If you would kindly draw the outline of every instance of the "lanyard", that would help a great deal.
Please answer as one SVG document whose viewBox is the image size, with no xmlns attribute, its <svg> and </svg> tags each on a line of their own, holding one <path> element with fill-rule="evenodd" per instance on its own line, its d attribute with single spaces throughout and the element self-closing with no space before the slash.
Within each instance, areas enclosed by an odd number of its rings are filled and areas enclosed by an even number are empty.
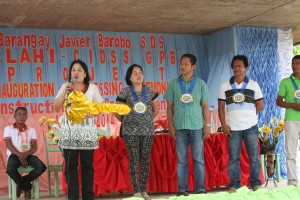
<svg viewBox="0 0 300 200">
<path fill-rule="evenodd" d="M 141 101 L 142 101 L 142 102 L 146 107 L 146 86 L 144 85 L 142 85 L 142 100 L 140 100 L 137 94 L 134 89 L 133 85 L 130 86 L 130 91 L 133 98 L 134 103 L 136 104 Z M 139 113 L 135 112 L 136 115 L 141 115 L 143 114 Z"/>
<path fill-rule="evenodd" d="M 28 132 L 26 129 L 25 132 L 20 132 L 18 133 L 20 137 L 21 141 L 21 144 L 24 143 L 28 144 Z M 21 133 L 25 133 L 25 140 L 23 136 L 24 134 Z"/>
<path fill-rule="evenodd" d="M 193 73 L 193 75 L 191 79 L 189 88 L 186 91 L 186 85 L 185 87 L 184 81 L 182 77 L 182 76 L 181 74 L 178 78 L 181 91 L 183 95 L 186 94 L 192 94 L 194 88 L 196 84 L 196 77 Z M 191 101 L 190 103 L 184 103 L 182 102 L 181 104 L 182 106 L 186 104 L 191 105 Z"/>
<path fill-rule="evenodd" d="M 299 88 L 296 83 L 294 79 L 292 77 L 293 73 L 292 75 L 291 73 L 290 78 L 293 84 L 295 91 L 299 90 Z M 295 96 L 294 98 L 294 102 L 297 103 L 298 101 L 298 100 Z"/>
<path fill-rule="evenodd" d="M 140 100 L 136 92 L 135 91 L 133 86 L 131 84 L 130 89 L 130 91 L 132 96 L 135 103 L 138 103 Z M 142 101 L 145 105 L 146 103 L 146 89 L 145 85 L 142 85 Z"/>
<path fill-rule="evenodd" d="M 233 90 L 234 94 L 239 93 L 245 94 L 244 93 L 244 92 L 249 81 L 248 77 L 246 75 L 242 86 L 239 92 L 235 85 L 234 81 L 234 77 L 231 77 L 230 82 L 231 86 Z"/>
</svg>

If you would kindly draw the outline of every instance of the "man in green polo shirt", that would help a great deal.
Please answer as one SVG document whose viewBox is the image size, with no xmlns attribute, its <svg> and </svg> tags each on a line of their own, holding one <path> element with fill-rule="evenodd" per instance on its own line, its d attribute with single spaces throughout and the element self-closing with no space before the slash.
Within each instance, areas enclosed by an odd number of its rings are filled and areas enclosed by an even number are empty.
<svg viewBox="0 0 300 200">
<path fill-rule="evenodd" d="M 298 143 L 300 135 L 300 55 L 295 55 L 292 60 L 292 66 L 293 74 L 289 77 L 286 78 L 281 81 L 278 94 L 277 101 L 276 100 L 277 105 L 283 108 L 286 108 L 285 117 L 285 128 L 284 126 L 285 134 L 285 140 L 286 160 L 288 180 L 288 185 L 293 185 L 297 187 L 298 183 L 296 162 L 296 158 L 298 149 Z"/>
<path fill-rule="evenodd" d="M 207 87 L 204 81 L 196 77 L 194 70 L 196 66 L 196 57 L 191 54 L 185 54 L 181 57 L 180 66 L 181 75 L 169 83 L 164 97 L 167 101 L 167 112 L 169 127 L 169 132 L 170 136 L 176 139 L 176 149 L 178 160 L 177 166 L 178 184 L 178 192 L 177 196 L 182 196 L 180 195 L 188 196 L 187 178 L 188 176 L 188 145 L 190 145 L 192 150 L 195 176 L 196 182 L 196 186 L 195 193 L 207 193 L 204 184 L 204 172 L 205 174 L 204 166 L 203 139 L 209 138 L 210 132 L 210 124 L 208 104 L 208 100 L 209 96 Z"/>
</svg>

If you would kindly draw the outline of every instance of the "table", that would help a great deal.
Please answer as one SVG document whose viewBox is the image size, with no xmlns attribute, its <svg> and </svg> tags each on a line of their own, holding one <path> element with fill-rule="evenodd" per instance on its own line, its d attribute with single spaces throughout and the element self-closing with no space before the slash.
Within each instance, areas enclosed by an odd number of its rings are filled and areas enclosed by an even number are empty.
<svg viewBox="0 0 300 200">
<path fill-rule="evenodd" d="M 99 142 L 99 149 L 95 150 L 94 161 L 94 189 L 95 196 L 102 194 L 107 194 L 113 192 L 132 191 L 132 187 L 128 170 L 128 157 L 125 144 L 122 138 L 118 137 L 115 138 L 111 137 L 107 138 L 103 136 Z M 175 140 L 168 135 L 156 135 L 154 138 L 151 155 L 149 180 L 148 184 L 147 191 L 170 192 L 177 192 L 177 186 L 178 182 L 177 178 L 176 169 L 177 157 L 175 147 Z M 227 170 L 227 165 L 229 160 L 228 145 L 228 141 L 227 136 L 220 134 L 212 134 L 209 139 L 205 140 L 204 145 L 205 167 L 205 185 L 207 190 L 213 189 L 214 187 L 227 186 L 230 180 Z M 244 143 L 243 142 L 240 163 L 242 173 L 241 174 L 241 185 L 250 185 L 249 176 L 249 162 Z M 196 185 L 195 184 L 191 152 L 189 152 L 188 185 L 190 191 L 194 190 Z M 67 185 L 63 175 L 62 178 L 63 192 L 67 194 Z M 261 179 L 264 183 L 264 177 L 261 169 Z"/>
</svg>

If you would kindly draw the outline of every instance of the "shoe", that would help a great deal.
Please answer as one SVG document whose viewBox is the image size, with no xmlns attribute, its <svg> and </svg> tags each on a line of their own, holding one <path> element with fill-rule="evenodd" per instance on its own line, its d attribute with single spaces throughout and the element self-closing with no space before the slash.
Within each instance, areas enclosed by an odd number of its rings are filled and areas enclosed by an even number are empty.
<svg viewBox="0 0 300 200">
<path fill-rule="evenodd" d="M 140 198 L 144 199 L 144 198 L 141 193 L 142 192 L 136 192 L 138 193 L 134 193 L 133 197 Z"/>
<path fill-rule="evenodd" d="M 31 199 L 31 190 L 26 190 L 28 191 L 24 191 L 24 196 L 25 200 L 27 200 Z"/>
<path fill-rule="evenodd" d="M 261 188 L 261 186 L 259 185 L 257 185 L 253 187 L 253 191 L 255 191 Z"/>
<path fill-rule="evenodd" d="M 236 192 L 236 188 L 232 187 L 230 187 L 228 191 L 230 193 L 235 193 Z"/>
<path fill-rule="evenodd" d="M 187 191 L 183 192 L 179 192 L 175 195 L 178 196 L 188 196 L 189 195 Z"/>
<path fill-rule="evenodd" d="M 196 194 L 207 194 L 207 192 L 205 191 L 200 191 L 196 192 Z"/>
<path fill-rule="evenodd" d="M 19 198 L 21 196 L 22 190 L 18 185 L 17 187 L 17 198 Z"/>
</svg>

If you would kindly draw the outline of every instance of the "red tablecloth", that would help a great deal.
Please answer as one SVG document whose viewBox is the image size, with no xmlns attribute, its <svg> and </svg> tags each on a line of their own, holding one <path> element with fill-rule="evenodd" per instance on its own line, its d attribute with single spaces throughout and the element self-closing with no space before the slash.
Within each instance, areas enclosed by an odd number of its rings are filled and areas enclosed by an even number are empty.
<svg viewBox="0 0 300 200">
<path fill-rule="evenodd" d="M 111 138 L 107 138 L 103 137 L 99 142 L 99 149 L 95 150 L 94 161 L 94 191 L 95 195 L 110 193 L 114 191 L 132 191 L 132 188 L 128 168 L 128 159 L 126 147 L 121 137 Z M 150 171 L 147 191 L 172 192 L 177 192 L 177 178 L 176 169 L 177 157 L 175 147 L 175 140 L 169 137 L 169 135 L 156 135 L 153 142 L 150 165 Z M 221 134 L 214 134 L 204 142 L 205 166 L 205 185 L 207 190 L 210 190 L 214 187 L 227 186 L 230 181 L 227 170 L 227 165 L 229 160 L 228 147 L 228 141 L 227 137 Z M 243 142 L 240 165 L 242 173 L 241 174 L 241 185 L 250 185 L 249 178 L 249 161 Z M 190 191 L 195 190 L 195 182 L 191 155 L 189 155 L 188 186 Z M 64 175 L 62 180 L 63 192 L 67 194 L 67 184 Z M 264 182 L 263 174 L 261 170 L 261 180 Z"/>
</svg>

